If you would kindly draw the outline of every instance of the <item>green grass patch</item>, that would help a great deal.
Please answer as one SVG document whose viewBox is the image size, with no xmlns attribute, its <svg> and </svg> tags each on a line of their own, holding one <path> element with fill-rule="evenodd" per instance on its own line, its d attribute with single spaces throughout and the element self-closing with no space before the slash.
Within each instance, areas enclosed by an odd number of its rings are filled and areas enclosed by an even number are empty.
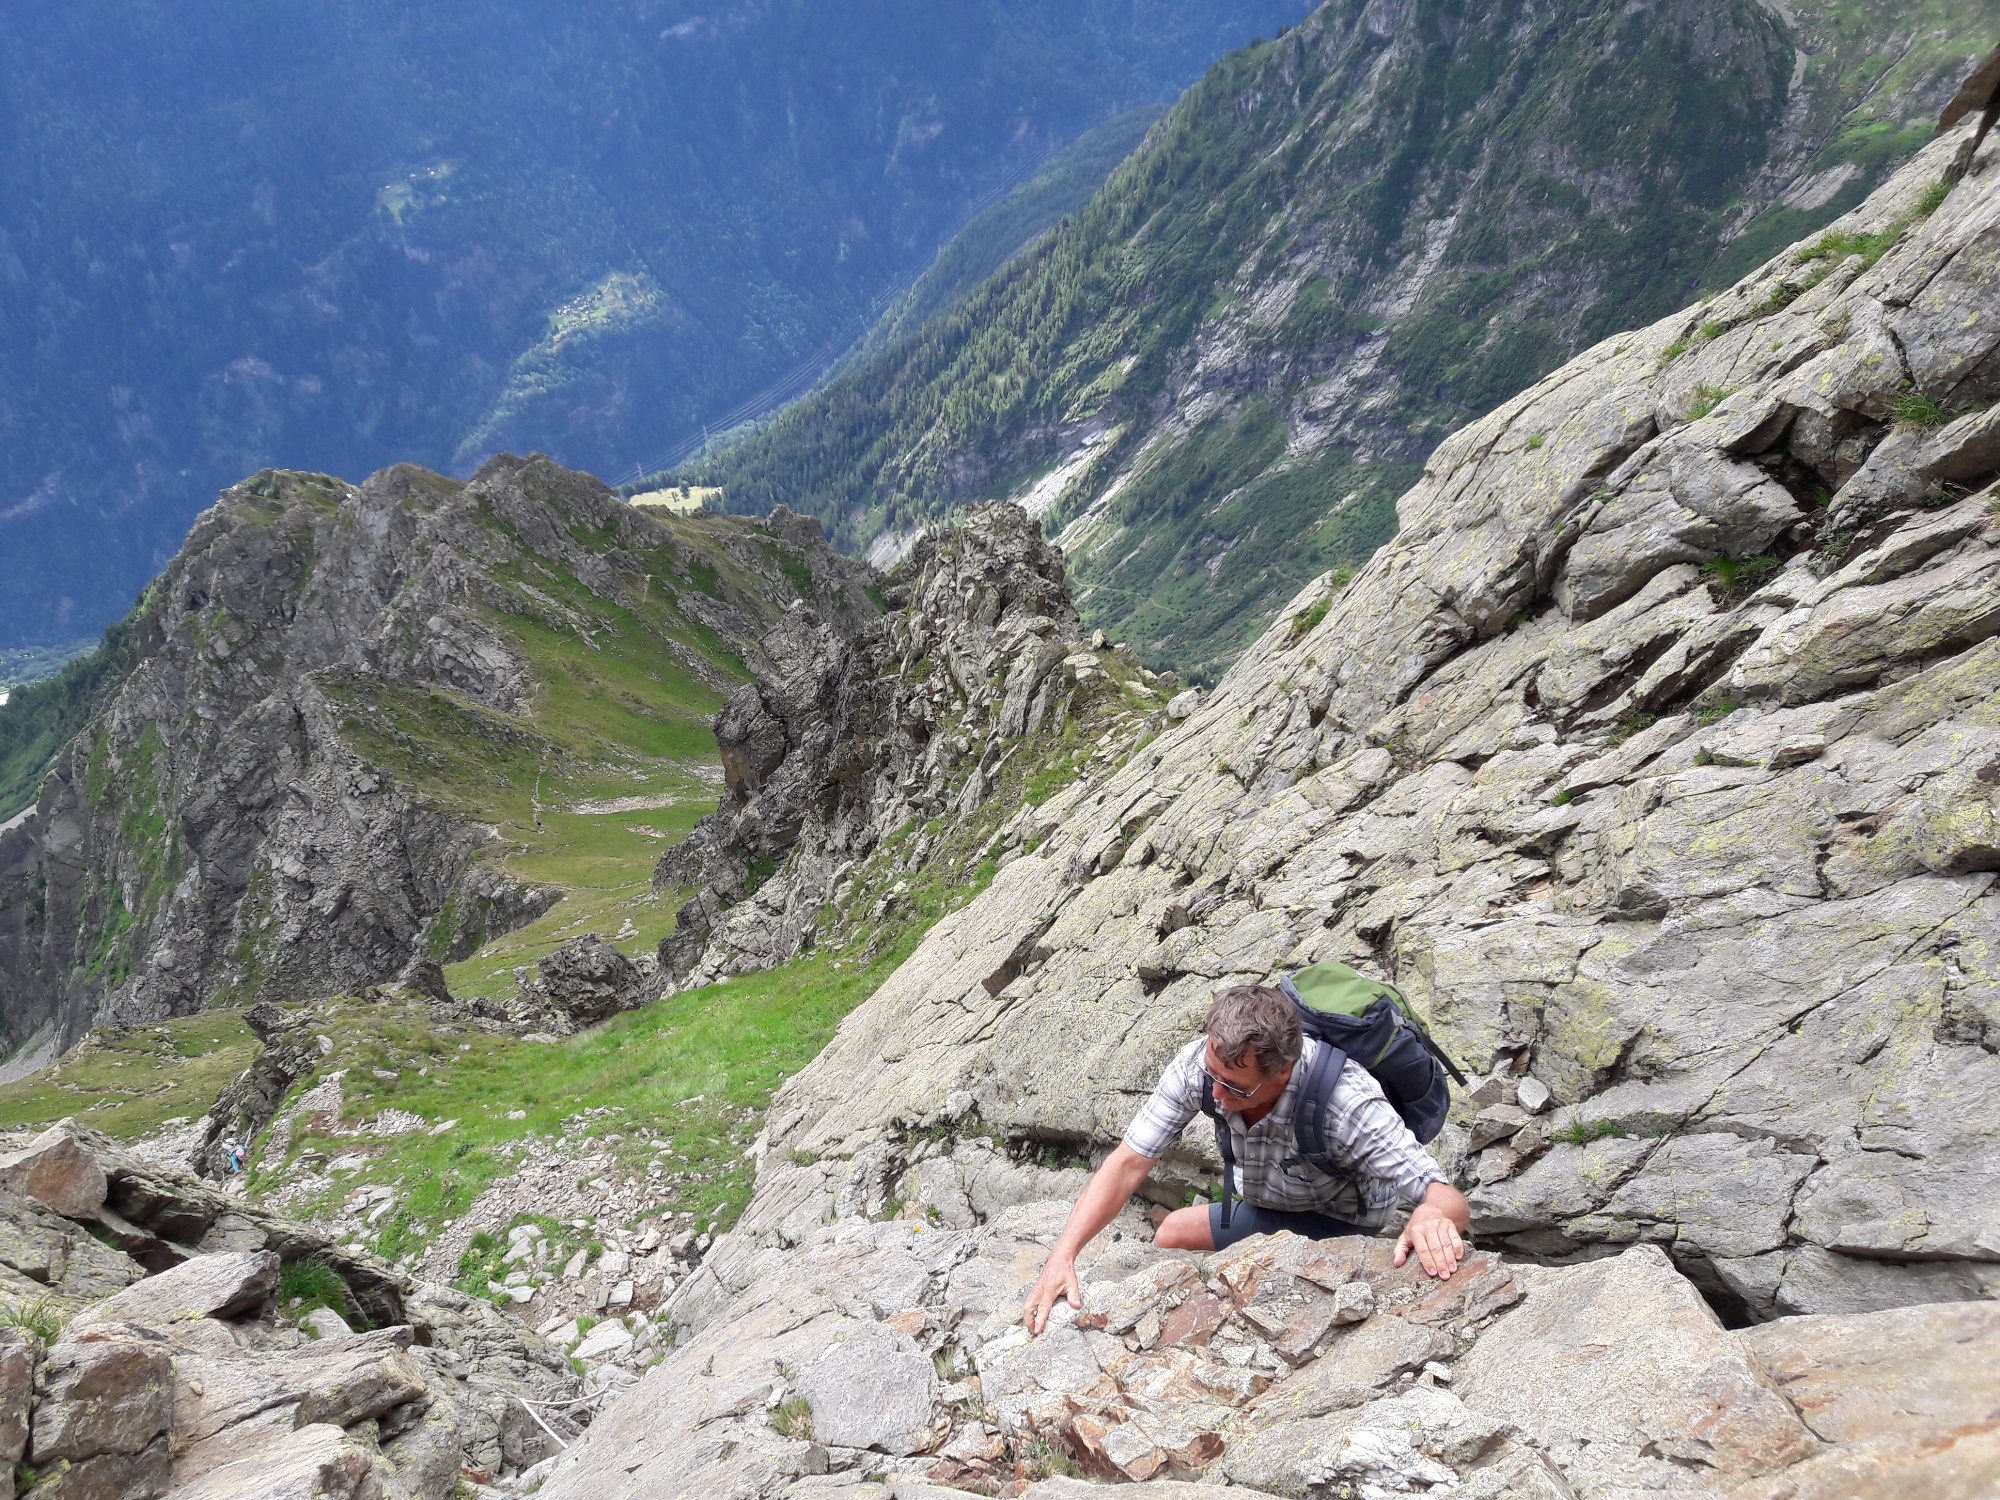
<svg viewBox="0 0 2000 1500">
<path fill-rule="evenodd" d="M 627 1136 L 614 1153 L 622 1167 L 658 1159 L 670 1169 L 663 1196 L 668 1209 L 727 1224 L 749 1199 L 753 1170 L 745 1155 L 773 1091 L 824 1047 L 842 1018 L 894 971 L 943 907 L 917 895 L 903 920 L 884 923 L 895 941 L 865 962 L 812 954 L 785 966 L 665 998 L 556 1045 L 533 1044 L 431 1019 L 419 1004 L 398 999 L 341 1001 L 324 1024 L 338 1042 L 324 1069 L 345 1068 L 346 1111 L 350 1121 L 392 1106 L 431 1121 L 457 1120 L 450 1133 L 391 1136 L 365 1168 L 340 1180 L 325 1203 L 304 1205 L 310 1211 L 329 1211 L 359 1184 L 377 1182 L 398 1188 L 397 1207 L 372 1236 L 375 1250 L 392 1258 L 415 1254 L 444 1222 L 462 1215 L 486 1186 L 514 1170 L 513 1149 L 530 1138 L 571 1137 L 583 1111 L 608 1110 L 602 1130 Z M 460 1264 L 460 1285 L 477 1296 L 501 1276 L 505 1242 L 489 1236 Z M 291 1152 L 352 1150 L 353 1137 L 304 1133 L 294 1140 Z M 289 1178 L 288 1167 L 262 1162 L 250 1185 L 260 1195 Z"/>
<path fill-rule="evenodd" d="M 1591 1121 L 1579 1121 L 1552 1132 L 1549 1138 L 1554 1142 L 1581 1146 L 1600 1139 L 1627 1137 L 1629 1133 L 1616 1123 L 1605 1118 Z"/>
<path fill-rule="evenodd" d="M 295 1321 L 320 1308 L 328 1308 L 352 1324 L 357 1318 L 356 1305 L 349 1284 L 330 1264 L 316 1257 L 308 1257 L 286 1263 L 281 1267 L 278 1300 L 280 1309 Z"/>
<path fill-rule="evenodd" d="M 1892 398 L 1889 403 L 1890 416 L 1897 424 L 1922 429 L 1932 429 L 1948 424 L 1957 414 L 1920 392 L 1911 392 Z"/>
<path fill-rule="evenodd" d="M 1330 610 L 1331 599 L 1322 599 L 1291 617 L 1290 638 L 1294 643 L 1307 635 L 1322 622 Z"/>
<path fill-rule="evenodd" d="M 0 1327 L 13 1328 L 40 1340 L 43 1344 L 51 1344 L 63 1333 L 71 1315 L 71 1309 L 51 1293 L 40 1293 L 0 1303 Z"/>
<path fill-rule="evenodd" d="M 1658 722 L 1658 715 L 1628 709 L 1615 721 L 1607 740 L 1608 745 L 1616 746 L 1632 736 Z"/>
<path fill-rule="evenodd" d="M 811 1440 L 813 1436 L 811 1405 L 804 1396 L 794 1396 L 783 1401 L 771 1411 L 769 1420 L 772 1428 L 782 1436 Z"/>
<path fill-rule="evenodd" d="M 237 1011 L 217 1010 L 143 1026 L 93 1031 L 69 1056 L 30 1077 L 0 1087 L 0 1129 L 20 1129 L 47 1125 L 68 1116 L 127 1141 L 150 1133 L 172 1118 L 196 1118 L 205 1113 L 223 1087 L 249 1064 L 259 1046 Z"/>
<path fill-rule="evenodd" d="M 1696 386 L 1694 402 L 1690 405 L 1687 415 L 1689 421 L 1695 421 L 1709 414 L 1733 392 L 1729 389 L 1705 383 Z"/>
<path fill-rule="evenodd" d="M 1761 586 L 1782 564 L 1774 555 L 1765 554 L 1741 559 L 1719 558 L 1702 564 L 1700 572 L 1733 596 L 1744 596 Z"/>
</svg>

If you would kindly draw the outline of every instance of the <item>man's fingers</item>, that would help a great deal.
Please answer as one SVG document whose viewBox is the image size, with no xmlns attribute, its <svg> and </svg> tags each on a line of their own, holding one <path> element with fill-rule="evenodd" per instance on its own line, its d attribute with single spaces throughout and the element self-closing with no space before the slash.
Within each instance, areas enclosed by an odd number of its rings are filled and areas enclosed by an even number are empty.
<svg viewBox="0 0 2000 1500">
<path fill-rule="evenodd" d="M 1054 1306 L 1059 1299 L 1067 1298 L 1073 1307 L 1082 1310 L 1081 1288 L 1073 1268 L 1059 1280 L 1052 1282 L 1044 1275 L 1031 1290 L 1024 1304 L 1023 1324 L 1032 1335 L 1039 1336 L 1045 1329 Z"/>
<path fill-rule="evenodd" d="M 1420 1254 L 1427 1272 L 1447 1279 L 1455 1270 L 1463 1254 L 1463 1244 L 1455 1225 L 1446 1220 L 1426 1224 L 1421 1233 Z"/>
<path fill-rule="evenodd" d="M 1032 1335 L 1039 1336 L 1046 1326 L 1048 1311 L 1053 1299 L 1047 1288 L 1039 1281 L 1029 1294 L 1024 1310 L 1024 1323 Z"/>
</svg>

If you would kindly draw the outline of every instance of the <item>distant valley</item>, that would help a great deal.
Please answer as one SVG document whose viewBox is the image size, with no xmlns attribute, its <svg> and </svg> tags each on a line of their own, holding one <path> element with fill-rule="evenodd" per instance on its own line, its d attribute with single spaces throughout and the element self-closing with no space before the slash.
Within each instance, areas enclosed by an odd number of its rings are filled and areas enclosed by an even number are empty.
<svg viewBox="0 0 2000 1500">
<path fill-rule="evenodd" d="M 123 615 L 218 491 L 267 464 L 359 476 L 400 460 L 466 476 L 494 450 L 541 451 L 609 475 L 661 454 L 860 337 L 966 216 L 1084 132 L 1130 110 L 1165 105 L 1222 53 L 1299 18 L 1307 0 L 969 4 L 696 5 L 691 0 L 405 5 L 383 0 L 286 10 L 254 28 L 221 2 L 8 7 L 0 26 L 0 648 L 92 636 Z"/>
</svg>

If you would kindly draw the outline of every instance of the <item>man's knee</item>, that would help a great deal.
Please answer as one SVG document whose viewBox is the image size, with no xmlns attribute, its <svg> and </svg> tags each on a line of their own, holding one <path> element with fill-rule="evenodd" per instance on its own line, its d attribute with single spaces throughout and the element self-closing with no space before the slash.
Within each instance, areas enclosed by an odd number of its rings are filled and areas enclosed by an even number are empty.
<svg viewBox="0 0 2000 1500">
<path fill-rule="evenodd" d="M 1156 1232 L 1155 1245 L 1161 1248 L 1205 1251 L 1214 1249 L 1208 1205 L 1200 1204 L 1172 1211 L 1162 1222 Z"/>
</svg>

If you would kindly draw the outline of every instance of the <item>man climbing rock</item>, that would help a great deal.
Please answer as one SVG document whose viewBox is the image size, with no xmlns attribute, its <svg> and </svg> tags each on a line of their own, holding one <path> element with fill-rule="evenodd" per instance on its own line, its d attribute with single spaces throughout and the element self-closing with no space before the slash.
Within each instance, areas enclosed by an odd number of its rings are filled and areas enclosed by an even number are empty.
<svg viewBox="0 0 2000 1500">
<path fill-rule="evenodd" d="M 1081 1251 L 1114 1217 L 1198 1113 L 1211 1112 L 1225 1166 L 1222 1201 L 1177 1209 L 1160 1223 L 1155 1242 L 1164 1248 L 1214 1250 L 1254 1234 L 1288 1230 L 1313 1238 L 1374 1233 L 1401 1207 L 1413 1208 L 1397 1242 L 1395 1261 L 1400 1266 L 1414 1249 L 1427 1273 L 1448 1279 L 1463 1259 L 1471 1212 L 1465 1198 L 1448 1184 L 1374 1074 L 1349 1056 L 1334 1073 L 1327 1065 L 1341 1056 L 1332 1043 L 1304 1033 L 1300 1016 L 1314 1014 L 1289 980 L 1286 989 L 1238 985 L 1217 994 L 1203 1032 L 1175 1056 L 1115 1150 L 1092 1177 L 1069 1216 L 1023 1311 L 1029 1332 L 1040 1334 L 1058 1297 L 1083 1306 L 1074 1264 Z M 1318 1106 L 1316 1152 L 1301 1152 L 1300 1113 Z M 1338 968 L 1342 985 L 1360 980 L 1342 965 Z M 1312 969 L 1294 978 L 1309 987 Z M 1316 1078 L 1324 1098 L 1313 1100 Z"/>
</svg>

